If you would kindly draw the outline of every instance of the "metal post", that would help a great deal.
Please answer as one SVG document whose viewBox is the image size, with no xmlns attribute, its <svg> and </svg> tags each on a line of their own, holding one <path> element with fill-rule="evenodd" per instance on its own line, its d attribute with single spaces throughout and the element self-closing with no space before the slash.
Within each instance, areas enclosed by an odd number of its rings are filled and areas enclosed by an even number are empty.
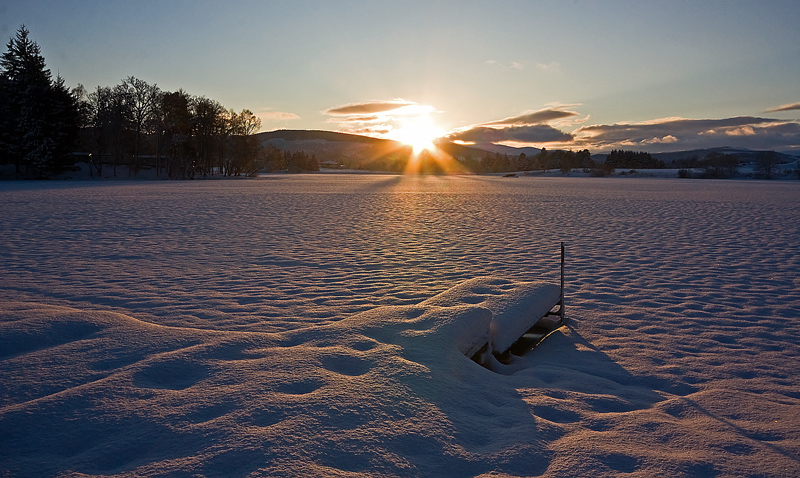
<svg viewBox="0 0 800 478">
<path fill-rule="evenodd" d="M 565 313 L 564 292 L 564 275 L 565 259 L 565 255 L 564 242 L 561 242 L 561 295 L 560 299 L 561 303 L 560 310 L 560 320 L 563 324 L 565 316 L 564 313 Z"/>
</svg>

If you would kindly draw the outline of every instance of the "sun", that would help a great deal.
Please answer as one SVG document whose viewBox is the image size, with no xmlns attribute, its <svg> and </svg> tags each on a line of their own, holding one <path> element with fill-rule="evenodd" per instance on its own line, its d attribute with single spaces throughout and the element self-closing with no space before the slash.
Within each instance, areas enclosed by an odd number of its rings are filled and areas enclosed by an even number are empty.
<svg viewBox="0 0 800 478">
<path fill-rule="evenodd" d="M 395 139 L 411 146 L 413 150 L 413 154 L 417 155 L 426 150 L 431 151 L 435 149 L 434 141 L 443 135 L 443 131 L 435 124 L 429 116 L 425 115 L 411 118 L 404 118 L 401 122 L 400 127 L 392 133 Z"/>
</svg>

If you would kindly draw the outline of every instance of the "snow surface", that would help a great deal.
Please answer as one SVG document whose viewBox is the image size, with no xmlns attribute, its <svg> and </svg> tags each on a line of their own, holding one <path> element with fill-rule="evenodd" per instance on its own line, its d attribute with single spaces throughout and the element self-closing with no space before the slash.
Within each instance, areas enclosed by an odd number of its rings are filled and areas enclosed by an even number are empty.
<svg viewBox="0 0 800 478">
<path fill-rule="evenodd" d="M 616 178 L 566 178 L 412 177 L 373 175 L 307 175 L 245 181 L 127 182 L 3 182 L 0 192 L 0 476 L 546 476 L 800 476 L 800 183 Z M 515 374 L 498 374 L 474 364 L 463 353 L 493 318 L 530 299 L 531 281 L 558 282 L 560 240 L 567 244 L 566 324 L 515 364 Z"/>
</svg>

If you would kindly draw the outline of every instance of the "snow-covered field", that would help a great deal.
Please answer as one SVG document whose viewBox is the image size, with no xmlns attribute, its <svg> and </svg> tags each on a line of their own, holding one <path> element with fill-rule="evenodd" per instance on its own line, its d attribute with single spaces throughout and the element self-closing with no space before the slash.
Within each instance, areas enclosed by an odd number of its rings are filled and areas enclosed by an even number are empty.
<svg viewBox="0 0 800 478">
<path fill-rule="evenodd" d="M 4 182 L 0 191 L 0 477 L 112 475 L 117 476 L 497 476 L 800 476 L 800 182 L 590 178 L 409 177 L 376 175 L 300 175 L 236 181 Z M 484 328 L 505 302 L 518 299 L 528 280 L 558 281 L 560 240 L 567 244 L 567 324 L 515 364 L 516 374 L 498 374 L 476 365 L 459 351 L 460 342 Z"/>
</svg>

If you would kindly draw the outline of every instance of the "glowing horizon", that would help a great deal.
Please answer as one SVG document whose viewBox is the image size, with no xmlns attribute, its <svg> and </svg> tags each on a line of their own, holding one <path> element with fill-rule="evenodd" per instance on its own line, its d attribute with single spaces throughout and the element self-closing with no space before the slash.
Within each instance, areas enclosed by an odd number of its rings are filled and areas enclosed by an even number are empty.
<svg viewBox="0 0 800 478">
<path fill-rule="evenodd" d="M 423 115 L 407 118 L 400 119 L 401 126 L 390 135 L 396 140 L 412 146 L 413 150 L 413 154 L 419 154 L 425 150 L 432 151 L 436 148 L 434 140 L 443 137 L 445 133 L 440 127 L 435 124 L 429 114 L 423 114 Z"/>
</svg>

